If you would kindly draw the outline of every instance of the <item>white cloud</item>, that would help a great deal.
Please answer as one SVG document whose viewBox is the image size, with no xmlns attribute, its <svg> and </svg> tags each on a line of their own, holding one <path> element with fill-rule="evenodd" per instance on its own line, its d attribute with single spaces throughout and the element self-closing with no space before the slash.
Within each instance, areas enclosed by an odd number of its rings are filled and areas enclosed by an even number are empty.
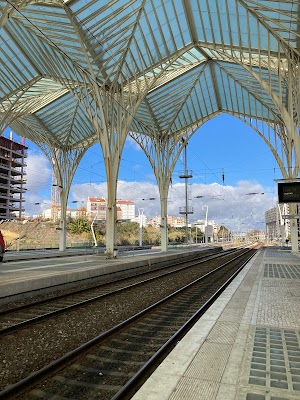
<svg viewBox="0 0 300 400">
<path fill-rule="evenodd" d="M 208 184 L 192 184 L 188 185 L 189 206 L 194 208 L 194 213 L 189 216 L 189 221 L 193 222 L 199 219 L 205 219 L 206 207 L 202 206 L 208 206 L 208 220 L 214 220 L 217 225 L 223 224 L 230 229 L 234 230 L 257 229 L 264 229 L 264 219 L 265 211 L 275 206 L 276 199 L 273 196 L 268 188 L 264 188 L 256 182 L 246 181 L 241 181 L 235 186 L 223 186 L 216 183 Z M 117 198 L 121 199 L 134 201 L 136 206 L 136 214 L 138 214 L 138 208 L 143 208 L 145 215 L 149 218 L 153 216 L 160 215 L 160 205 L 158 188 L 155 184 L 139 182 L 118 181 L 118 187 Z M 81 184 L 73 185 L 71 189 L 72 200 L 82 201 L 86 201 L 88 196 L 107 197 L 106 183 L 98 184 Z M 179 211 L 179 207 L 185 207 L 185 183 L 177 183 L 170 187 L 168 198 L 168 214 L 174 216 L 180 216 Z M 150 198 L 155 198 L 155 200 L 150 200 Z"/>
<path fill-rule="evenodd" d="M 27 215 L 31 215 L 38 214 L 45 208 L 49 208 L 50 204 L 51 192 L 51 179 L 52 173 L 50 164 L 48 160 L 44 155 L 40 154 L 38 155 L 29 153 L 26 161 L 27 165 L 26 170 L 26 176 L 27 180 L 26 187 L 27 190 L 25 196 L 26 200 L 25 205 L 25 210 Z M 33 203 L 38 203 L 42 203 L 47 202 L 47 204 L 36 205 Z"/>
<path fill-rule="evenodd" d="M 72 185 L 70 195 L 70 200 L 78 201 L 82 201 L 86 204 L 88 197 L 107 197 L 107 187 L 106 182 L 102 182 L 98 184 L 94 183 L 92 183 L 76 184 Z"/>
<path fill-rule="evenodd" d="M 27 165 L 26 169 L 27 177 L 27 189 L 34 192 L 38 189 L 47 185 L 51 176 L 51 167 L 49 162 L 45 155 L 41 155 L 29 154 L 26 161 Z"/>
<path fill-rule="evenodd" d="M 128 136 L 127 136 L 126 140 L 125 145 L 127 145 L 137 151 L 142 151 L 142 149 L 139 145 L 132 137 Z"/>
</svg>

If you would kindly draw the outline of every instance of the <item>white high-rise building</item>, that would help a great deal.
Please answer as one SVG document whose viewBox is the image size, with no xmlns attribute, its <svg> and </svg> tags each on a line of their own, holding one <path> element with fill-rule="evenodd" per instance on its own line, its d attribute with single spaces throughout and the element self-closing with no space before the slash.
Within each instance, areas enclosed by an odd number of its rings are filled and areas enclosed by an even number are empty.
<svg viewBox="0 0 300 400">
<path fill-rule="evenodd" d="M 135 218 L 135 204 L 133 201 L 125 200 L 121 200 L 121 199 L 116 201 L 117 207 L 119 207 L 121 210 L 121 218 L 119 219 L 126 220 L 131 220 Z"/>
</svg>

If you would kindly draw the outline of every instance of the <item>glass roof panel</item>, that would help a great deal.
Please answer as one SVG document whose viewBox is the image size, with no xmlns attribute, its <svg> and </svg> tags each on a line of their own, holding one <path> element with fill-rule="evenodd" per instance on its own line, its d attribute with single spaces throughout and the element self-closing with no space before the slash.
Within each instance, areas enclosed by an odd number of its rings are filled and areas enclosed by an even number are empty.
<svg viewBox="0 0 300 400">
<path fill-rule="evenodd" d="M 166 1 L 146 2 L 140 11 L 141 2 L 123 1 L 111 2 L 105 5 L 100 0 L 90 2 L 86 4 L 82 2 L 82 9 L 76 8 L 76 2 L 71 5 L 71 9 L 76 12 L 77 17 L 83 26 L 92 44 L 94 52 L 105 66 L 107 73 L 113 78 L 115 73 L 114 68 L 117 62 L 123 58 L 126 65 L 126 75 L 130 70 L 132 75 L 138 73 L 154 63 L 174 52 L 191 41 L 187 23 L 184 23 L 185 17 L 182 1 Z"/>
<path fill-rule="evenodd" d="M 188 126 L 204 118 L 217 111 L 218 111 L 218 105 L 214 90 L 212 78 L 210 72 L 207 67 L 204 72 L 201 76 L 194 89 L 191 93 L 178 116 L 178 117 L 175 121 L 176 126 L 182 130 L 184 126 L 188 125 Z"/>
<path fill-rule="evenodd" d="M 38 75 L 30 63 L 27 57 L 23 53 L 20 48 L 15 43 L 7 34 L 2 28 L 0 38 L 0 98 L 14 90 L 21 87 Z"/>
<path fill-rule="evenodd" d="M 159 132 L 181 129 L 224 108 L 232 112 L 259 114 L 262 119 L 270 110 L 279 115 L 273 101 L 254 74 L 258 76 L 287 107 L 287 90 L 284 79 L 278 80 L 279 66 L 286 65 L 284 60 L 285 54 L 276 38 L 280 36 L 295 48 L 298 37 L 299 2 L 260 0 L 220 0 L 216 1 L 198 0 L 187 2 L 180 0 L 148 0 L 144 2 L 132 0 L 79 0 L 43 2 L 21 2 L 19 11 L 11 9 L 8 20 L 5 13 L 7 2 L 0 0 L 1 29 L 0 46 L 0 95 L 2 110 L 17 99 L 19 108 L 25 105 L 43 119 L 63 143 L 80 141 L 80 130 L 71 124 L 77 106 L 78 126 L 82 127 L 86 118 L 82 106 L 78 107 L 78 98 L 87 107 L 93 105 L 93 94 L 85 95 L 89 88 L 80 89 L 82 74 L 86 77 L 87 85 L 96 77 L 109 89 L 118 82 L 126 94 L 131 91 L 141 97 L 147 92 L 150 109 L 142 102 L 136 117 L 147 124 L 153 123 L 151 111 L 155 116 Z M 59 126 L 63 122 L 65 128 L 59 134 Z M 62 115 L 64 105 L 69 115 Z M 251 65 L 254 75 L 246 70 Z M 218 62 L 220 70 L 211 60 Z M 71 88 L 73 95 L 65 92 Z M 78 73 L 78 62 L 82 68 Z"/>
<path fill-rule="evenodd" d="M 22 51 L 29 55 L 34 54 L 34 58 L 31 59 L 31 62 L 40 73 L 46 73 L 51 75 L 57 77 L 75 80 L 77 79 L 73 66 L 74 66 L 74 62 L 70 58 L 60 51 L 54 46 L 50 46 L 48 43 L 38 36 L 33 34 L 30 30 L 26 30 L 22 25 L 16 23 L 9 25 L 10 31 L 16 41 L 21 44 L 22 42 Z"/>
<path fill-rule="evenodd" d="M 9 110 L 11 105 L 13 105 L 13 112 L 17 113 L 19 106 L 24 113 L 24 107 L 26 107 L 28 113 L 34 113 L 41 108 L 46 106 L 48 104 L 53 102 L 68 92 L 68 90 L 64 87 L 58 83 L 51 80 L 43 78 L 33 82 L 25 88 L 23 87 L 16 91 L 7 98 L 7 100 L 2 101 L 0 106 L 5 110 Z"/>
<path fill-rule="evenodd" d="M 76 32 L 64 9 L 61 7 L 50 5 L 33 4 L 23 8 L 21 12 L 14 14 L 15 18 L 19 21 L 26 30 L 33 32 L 40 37 L 42 41 L 47 42 L 55 46 L 66 55 L 68 54 L 74 62 L 80 63 L 82 67 L 87 68 L 87 63 L 82 52 L 82 48 Z"/>
<path fill-rule="evenodd" d="M 213 83 L 209 68 L 203 63 L 201 66 L 193 69 L 181 76 L 149 94 L 147 99 L 151 107 L 151 111 L 155 114 L 155 119 L 158 123 L 162 132 L 173 132 L 181 130 L 186 126 L 190 126 L 218 110 L 218 105 L 214 90 Z M 137 114 L 138 117 L 143 114 L 140 107 Z"/>
<path fill-rule="evenodd" d="M 232 63 L 218 62 L 218 65 L 226 70 L 226 72 L 239 81 L 240 85 L 245 87 L 249 87 L 249 90 L 263 98 L 265 102 L 271 103 L 273 108 L 275 107 L 273 102 L 270 98 L 266 91 L 262 88 L 260 84 L 255 77 L 248 72 L 243 66 Z M 252 70 L 264 80 L 266 84 L 271 85 L 271 87 L 274 92 L 278 97 L 282 96 L 282 102 L 286 105 L 287 95 L 287 88 L 283 79 L 281 82 L 281 86 L 278 77 L 274 72 L 260 69 L 256 67 L 252 67 Z"/>
<path fill-rule="evenodd" d="M 235 0 L 221 0 L 215 1 L 197 0 L 192 3 L 192 9 L 195 20 L 195 24 L 199 41 L 223 45 L 229 45 L 247 49 L 250 45 L 250 40 L 252 49 L 268 49 L 276 51 L 278 47 L 277 41 L 274 37 L 268 38 L 267 29 L 262 26 L 253 15 L 246 10 L 245 7 Z"/>
<path fill-rule="evenodd" d="M 267 0 L 253 1 L 245 0 L 248 7 L 254 10 L 263 16 L 265 22 L 272 28 L 283 38 L 287 41 L 294 47 L 296 47 L 296 43 L 297 35 L 299 38 L 299 1 L 273 1 Z"/>
<path fill-rule="evenodd" d="M 227 74 L 225 69 L 215 68 L 215 73 L 218 84 L 220 97 L 223 109 L 225 110 L 244 115 L 251 115 L 259 119 L 267 119 L 271 116 L 274 120 L 275 116 L 272 113 L 274 105 L 273 106 L 269 96 L 258 86 L 249 81 L 251 83 L 246 86 L 237 74 L 231 75 Z M 245 73 L 245 78 L 248 76 Z"/>
<path fill-rule="evenodd" d="M 85 111 L 83 106 L 75 98 L 72 94 L 68 93 L 45 107 L 36 112 L 36 116 L 48 129 L 57 139 L 62 144 L 66 145 L 70 142 L 71 146 L 96 134 L 92 124 Z"/>
<path fill-rule="evenodd" d="M 162 130 L 167 130 L 170 124 L 176 116 L 186 101 L 199 77 L 204 69 L 204 65 L 193 69 L 185 74 L 178 77 L 174 80 L 150 93 L 147 97 L 149 103 Z M 173 100 L 176 99 L 176 102 Z"/>
</svg>

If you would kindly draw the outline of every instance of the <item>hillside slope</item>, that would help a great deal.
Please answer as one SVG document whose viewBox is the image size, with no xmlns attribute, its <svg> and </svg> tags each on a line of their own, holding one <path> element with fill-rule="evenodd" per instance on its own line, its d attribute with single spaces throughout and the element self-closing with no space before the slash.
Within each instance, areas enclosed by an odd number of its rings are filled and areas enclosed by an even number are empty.
<svg viewBox="0 0 300 400">
<path fill-rule="evenodd" d="M 57 229 L 57 225 L 50 221 L 26 220 L 24 221 L 12 221 L 0 223 L 0 230 L 2 231 L 8 250 L 48 248 L 57 248 L 59 243 L 59 232 Z M 70 247 L 76 243 L 81 243 L 89 241 L 88 234 L 77 235 L 67 232 L 67 247 Z"/>
</svg>

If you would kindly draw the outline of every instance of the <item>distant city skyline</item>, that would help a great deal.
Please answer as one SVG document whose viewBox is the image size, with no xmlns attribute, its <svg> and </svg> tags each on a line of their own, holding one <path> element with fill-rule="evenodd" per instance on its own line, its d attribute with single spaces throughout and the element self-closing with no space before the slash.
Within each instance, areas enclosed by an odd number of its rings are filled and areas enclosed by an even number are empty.
<svg viewBox="0 0 300 400">
<path fill-rule="evenodd" d="M 275 159 L 262 139 L 246 124 L 227 114 L 223 114 L 204 124 L 189 141 L 187 148 L 187 168 L 193 171 L 193 178 L 189 180 L 189 190 L 190 204 L 194 209 L 194 214 L 189 216 L 189 222 L 204 218 L 204 205 L 208 206 L 208 218 L 214 220 L 219 225 L 225 224 L 229 229 L 238 230 L 242 225 L 246 229 L 264 229 L 264 212 L 275 206 L 277 199 L 277 184 L 273 181 L 282 177 Z M 145 215 L 149 218 L 160 214 L 159 194 L 154 174 L 147 158 L 135 142 L 129 138 L 126 142 L 122 156 L 119 176 L 117 198 L 135 201 L 137 209 L 143 206 Z M 50 164 L 40 149 L 30 141 L 25 140 L 28 147 L 27 170 L 28 182 L 25 209 L 29 215 L 38 214 L 40 210 L 50 206 L 51 196 L 52 174 Z M 72 201 L 86 201 L 88 196 L 106 197 L 106 175 L 100 145 L 96 144 L 87 150 L 76 172 L 70 192 L 70 206 Z M 179 207 L 185 207 L 185 195 L 184 180 L 178 179 L 178 174 L 183 168 L 183 160 L 181 154 L 174 171 L 168 198 L 168 215 L 179 216 Z M 10 128 L 4 134 L 9 137 Z"/>
</svg>

